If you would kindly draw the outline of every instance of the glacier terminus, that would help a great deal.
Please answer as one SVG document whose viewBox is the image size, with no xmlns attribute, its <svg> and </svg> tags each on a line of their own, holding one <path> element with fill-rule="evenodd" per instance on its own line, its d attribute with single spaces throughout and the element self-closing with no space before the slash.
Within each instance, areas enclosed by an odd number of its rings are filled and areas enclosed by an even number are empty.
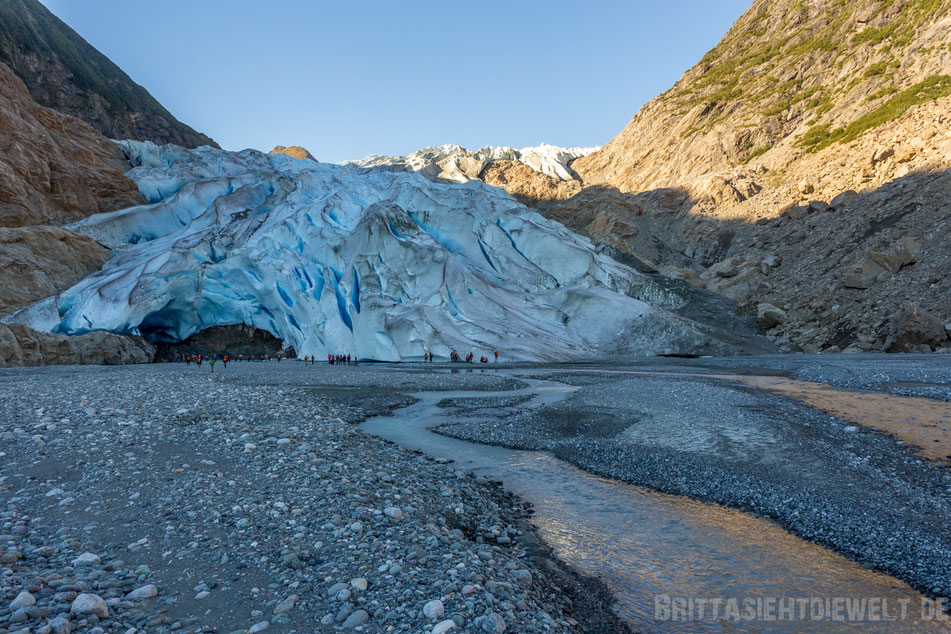
<svg viewBox="0 0 951 634">
<path fill-rule="evenodd" d="M 675 312 L 691 299 L 596 250 L 590 242 L 525 207 L 502 190 L 477 181 L 458 183 L 438 182 L 415 172 L 352 164 L 336 165 L 249 150 L 234 152 L 205 147 L 192 150 L 137 141 L 119 141 L 133 168 L 128 173 L 149 203 L 91 217 L 70 226 L 113 250 L 114 256 L 104 268 L 65 291 L 20 311 L 9 319 L 43 330 L 74 335 L 96 330 L 142 335 L 156 341 L 178 342 L 210 326 L 243 324 L 271 332 L 300 355 L 353 354 L 362 359 L 395 361 L 474 350 L 501 350 L 508 360 L 562 360 L 636 354 L 734 354 L 735 347 L 707 327 Z"/>
</svg>

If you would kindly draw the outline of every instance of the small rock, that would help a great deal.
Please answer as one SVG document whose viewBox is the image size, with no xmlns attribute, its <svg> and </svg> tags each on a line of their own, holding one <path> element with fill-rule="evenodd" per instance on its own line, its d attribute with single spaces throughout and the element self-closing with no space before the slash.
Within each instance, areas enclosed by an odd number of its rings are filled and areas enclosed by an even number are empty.
<svg viewBox="0 0 951 634">
<path fill-rule="evenodd" d="M 402 520 L 403 516 L 402 510 L 397 507 L 386 507 L 384 510 L 385 515 L 390 518 L 396 521 Z"/>
<path fill-rule="evenodd" d="M 100 557 L 92 553 L 85 552 L 72 561 L 72 565 L 75 567 L 88 566 L 93 564 L 97 564 L 101 562 Z"/>
<path fill-rule="evenodd" d="M 522 569 L 513 571 L 513 576 L 516 582 L 524 586 L 530 586 L 533 580 L 531 572 L 528 570 Z"/>
<path fill-rule="evenodd" d="M 252 634 L 266 630 L 270 625 L 269 621 L 262 621 L 257 623 L 249 628 L 249 632 Z"/>
<path fill-rule="evenodd" d="M 70 608 L 70 614 L 77 615 L 94 615 L 100 618 L 104 618 L 109 616 L 109 610 L 105 602 L 100 596 L 86 593 L 81 593 L 74 600 Z"/>
<path fill-rule="evenodd" d="M 351 580 L 350 585 L 354 588 L 361 591 L 365 591 L 368 586 L 368 581 L 364 578 L 355 578 Z"/>
<path fill-rule="evenodd" d="M 281 602 L 274 608 L 273 614 L 277 615 L 286 613 L 291 611 L 295 605 L 299 595 L 293 594 L 286 598 Z"/>
<path fill-rule="evenodd" d="M 480 629 L 490 634 L 502 634 L 506 628 L 506 624 L 503 618 L 496 613 L 490 613 L 483 618 Z"/>
<path fill-rule="evenodd" d="M 428 619 L 433 620 L 437 619 L 443 616 L 445 612 L 444 605 L 441 600 L 433 600 L 426 603 L 423 608 L 423 613 Z"/>
<path fill-rule="evenodd" d="M 433 627 L 431 634 L 442 634 L 451 629 L 453 629 L 456 627 L 456 623 L 451 619 L 446 620 L 442 621 Z"/>
<path fill-rule="evenodd" d="M 36 604 L 36 598 L 28 591 L 21 591 L 10 604 L 9 608 L 11 612 L 15 612 L 20 609 L 30 607 Z"/>
<path fill-rule="evenodd" d="M 342 625 L 343 629 L 353 629 L 368 622 L 369 620 L 369 615 L 367 611 L 362 609 L 354 612 L 345 619 Z"/>
<path fill-rule="evenodd" d="M 135 600 L 152 598 L 158 595 L 158 591 L 156 585 L 149 584 L 138 588 L 130 592 L 126 596 L 126 598 Z"/>
</svg>

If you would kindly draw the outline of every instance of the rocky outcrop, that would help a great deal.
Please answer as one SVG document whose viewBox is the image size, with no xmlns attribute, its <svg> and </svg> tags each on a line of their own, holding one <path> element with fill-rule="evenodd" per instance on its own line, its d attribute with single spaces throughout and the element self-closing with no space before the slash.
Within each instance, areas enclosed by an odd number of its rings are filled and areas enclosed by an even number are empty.
<svg viewBox="0 0 951 634">
<path fill-rule="evenodd" d="M 191 147 L 210 145 L 217 147 L 214 141 L 179 121 L 151 96 L 147 90 L 133 81 L 128 75 L 36 0 L 4 0 L 0 5 L 0 61 L 8 65 L 26 84 L 34 100 L 40 104 L 82 120 L 108 138 L 148 140 L 161 144 L 170 143 Z"/>
<path fill-rule="evenodd" d="M 72 365 L 76 364 L 95 365 L 111 365 L 152 362 L 155 354 L 155 346 L 144 338 L 103 332 L 93 332 L 77 336 L 71 336 L 40 332 L 18 324 L 0 324 L 0 367 L 11 367 L 45 365 Z"/>
<path fill-rule="evenodd" d="M 300 146 L 287 146 L 277 145 L 268 153 L 273 154 L 285 154 L 294 158 L 301 159 L 317 160 L 307 149 Z"/>
<path fill-rule="evenodd" d="M 536 170 L 519 160 L 500 160 L 489 163 L 479 174 L 479 178 L 488 184 L 502 188 L 526 205 L 535 206 L 550 201 L 567 199 L 577 194 L 581 188 L 580 182 L 576 180 L 562 180 Z"/>
<path fill-rule="evenodd" d="M 53 295 L 71 286 L 88 275 L 100 269 L 113 254 L 93 240 L 61 228 L 46 226 L 19 228 L 0 228 L 0 314 L 7 313 L 43 298 Z"/>
<path fill-rule="evenodd" d="M 144 202 L 134 183 L 122 173 L 129 166 L 120 150 L 110 141 L 81 121 L 37 104 L 32 100 L 23 83 L 5 65 L 0 64 L 0 191 L 0 226 L 15 227 L 47 223 L 60 223 Z"/>
</svg>

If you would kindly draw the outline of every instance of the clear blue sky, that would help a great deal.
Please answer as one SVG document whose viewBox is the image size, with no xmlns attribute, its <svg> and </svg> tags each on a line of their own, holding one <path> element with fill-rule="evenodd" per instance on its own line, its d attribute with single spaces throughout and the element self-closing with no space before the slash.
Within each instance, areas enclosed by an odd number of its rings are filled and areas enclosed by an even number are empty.
<svg viewBox="0 0 951 634">
<path fill-rule="evenodd" d="M 603 144 L 617 134 L 641 105 L 667 88 L 714 46 L 752 0 L 637 0 L 436 2 L 405 0 L 339 0 L 332 2 L 298 0 L 163 0 L 156 2 L 120 0 L 42 0 L 47 7 L 152 93 L 171 113 L 228 149 L 269 149 L 277 144 L 306 146 L 319 160 L 337 161 L 371 154 L 404 154 L 426 145 L 456 143 L 474 148 L 490 145 L 528 146 L 543 142 L 566 146 Z"/>
</svg>

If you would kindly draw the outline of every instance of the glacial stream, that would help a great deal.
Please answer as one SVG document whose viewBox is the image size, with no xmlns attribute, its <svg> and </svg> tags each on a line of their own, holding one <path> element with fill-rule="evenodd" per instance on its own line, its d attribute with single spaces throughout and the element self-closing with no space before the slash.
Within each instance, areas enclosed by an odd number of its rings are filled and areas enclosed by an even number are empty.
<svg viewBox="0 0 951 634">
<path fill-rule="evenodd" d="M 600 578 L 618 598 L 617 612 L 638 631 L 817 631 L 884 631 L 911 626 L 917 631 L 949 631 L 944 623 L 887 623 L 781 620 L 772 622 L 714 619 L 673 622 L 655 619 L 655 598 L 664 596 L 713 598 L 802 597 L 873 597 L 885 599 L 889 610 L 897 613 L 901 600 L 906 601 L 910 618 L 919 615 L 922 595 L 897 579 L 867 570 L 827 549 L 795 537 L 773 523 L 734 510 L 659 493 L 591 475 L 542 452 L 513 450 L 454 439 L 428 431 L 453 414 L 452 410 L 436 406 L 443 399 L 531 396 L 531 400 L 518 407 L 537 407 L 566 398 L 576 389 L 565 384 L 518 377 L 530 386 L 516 391 L 439 391 L 414 393 L 419 401 L 390 415 L 371 418 L 361 425 L 364 431 L 434 456 L 455 460 L 457 467 L 503 481 L 506 488 L 534 505 L 533 522 L 557 556 L 584 574 Z M 505 415 L 505 408 L 497 408 L 492 415 Z"/>
</svg>

